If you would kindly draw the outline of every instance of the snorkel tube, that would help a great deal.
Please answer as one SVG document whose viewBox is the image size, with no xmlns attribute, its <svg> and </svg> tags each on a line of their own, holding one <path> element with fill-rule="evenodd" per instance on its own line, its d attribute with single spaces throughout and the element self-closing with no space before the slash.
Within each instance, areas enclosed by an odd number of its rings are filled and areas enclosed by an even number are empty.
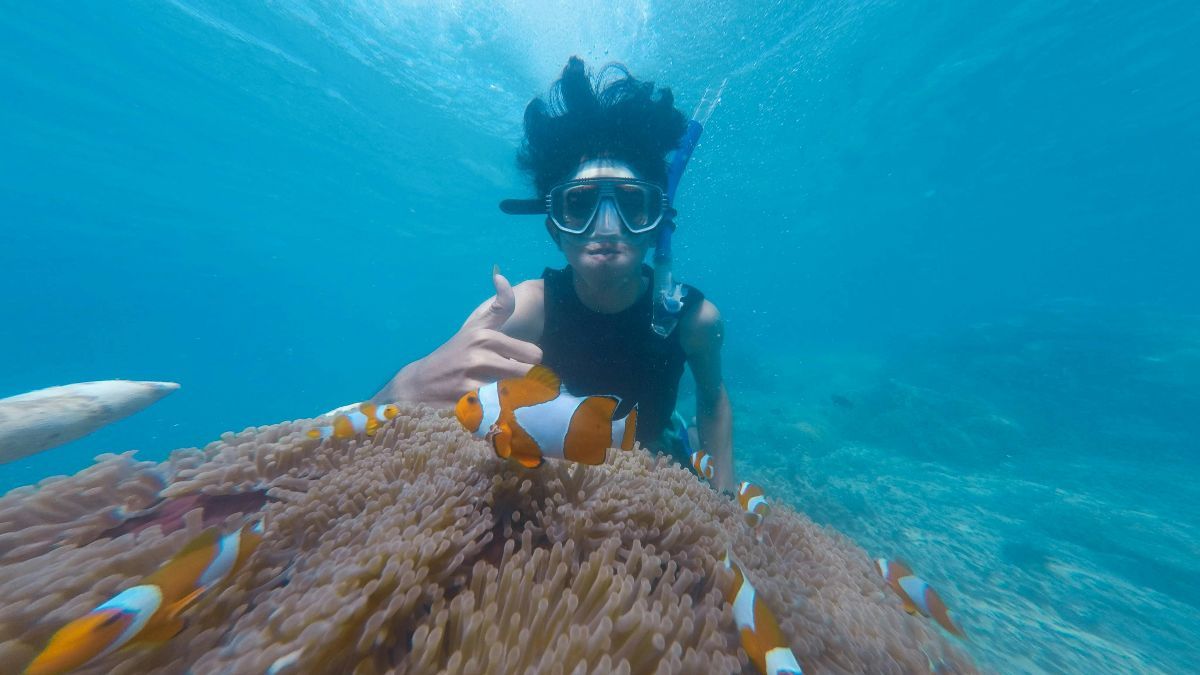
<svg viewBox="0 0 1200 675">
<path fill-rule="evenodd" d="M 664 338 L 670 335 L 678 323 L 678 317 L 686 290 L 673 280 L 672 236 L 675 228 L 675 196 L 681 178 L 703 132 L 703 127 L 719 103 L 727 79 L 721 85 L 709 104 L 707 90 L 688 123 L 671 158 L 667 173 L 667 192 L 668 210 L 665 222 L 660 225 L 654 257 L 654 288 L 651 327 L 656 334 Z"/>
</svg>

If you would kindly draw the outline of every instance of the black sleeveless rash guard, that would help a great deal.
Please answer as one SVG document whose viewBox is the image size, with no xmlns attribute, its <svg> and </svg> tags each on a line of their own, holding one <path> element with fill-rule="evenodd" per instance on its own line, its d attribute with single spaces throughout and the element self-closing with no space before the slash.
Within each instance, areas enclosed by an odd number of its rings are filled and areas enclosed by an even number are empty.
<svg viewBox="0 0 1200 675">
<path fill-rule="evenodd" d="M 560 270 L 546 268 L 544 272 L 545 322 L 539 345 L 543 352 L 542 363 L 556 372 L 568 392 L 577 396 L 614 394 L 623 400 L 615 415 L 620 417 L 636 403 L 638 407 L 636 438 L 644 445 L 659 451 L 669 451 L 662 437 L 674 411 L 679 383 L 687 359 L 677 329 L 664 339 L 651 329 L 651 283 L 635 303 L 623 311 L 613 314 L 596 312 L 584 306 L 575 292 L 571 266 Z M 680 318 L 697 311 L 703 300 L 702 292 L 687 285 Z M 652 270 L 643 264 L 643 274 L 652 277 Z"/>
</svg>

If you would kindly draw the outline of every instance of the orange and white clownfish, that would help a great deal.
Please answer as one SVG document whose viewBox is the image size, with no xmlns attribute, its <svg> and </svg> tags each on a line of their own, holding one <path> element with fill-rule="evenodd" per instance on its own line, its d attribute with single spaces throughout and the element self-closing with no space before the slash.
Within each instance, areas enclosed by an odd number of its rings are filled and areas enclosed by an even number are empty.
<svg viewBox="0 0 1200 675">
<path fill-rule="evenodd" d="M 186 625 L 180 615 L 197 601 L 208 590 L 228 578 L 243 566 L 262 540 L 261 520 L 223 536 L 215 527 L 207 530 L 192 540 L 176 555 L 137 585 L 119 593 L 81 617 L 70 622 L 55 633 L 44 648 L 24 670 L 24 675 L 46 675 L 69 672 L 93 660 L 129 645 L 164 642 L 181 632 Z"/>
<path fill-rule="evenodd" d="M 745 520 L 751 527 L 758 528 L 762 523 L 769 511 L 770 507 L 761 488 L 750 482 L 744 481 L 739 484 L 737 494 L 738 500 L 744 511 Z"/>
<path fill-rule="evenodd" d="M 337 415 L 331 425 L 325 425 L 309 430 L 307 434 L 309 438 L 322 439 L 332 437 L 340 439 L 350 438 L 363 433 L 373 435 L 382 424 L 396 417 L 399 411 L 398 407 L 390 404 L 381 406 L 371 403 L 361 403 L 357 410 Z"/>
<path fill-rule="evenodd" d="M 750 659 L 763 675 L 801 675 L 802 670 L 781 631 L 775 616 L 756 592 L 744 568 L 728 548 L 723 560 L 725 567 L 734 573 L 734 582 L 726 596 L 727 601 L 732 605 L 733 617 L 739 630 L 742 645 Z"/>
<path fill-rule="evenodd" d="M 715 473 L 715 463 L 712 456 L 701 449 L 696 451 L 691 454 L 691 462 L 692 466 L 699 475 L 710 481 L 713 480 Z"/>
<path fill-rule="evenodd" d="M 470 433 L 489 440 L 498 456 L 513 459 L 527 468 L 537 467 L 548 457 L 594 465 L 604 462 L 608 448 L 632 449 L 636 427 L 636 407 L 624 418 L 614 420 L 612 416 L 619 402 L 618 398 L 607 396 L 577 397 L 565 392 L 557 375 L 549 368 L 537 364 L 524 376 L 485 385 L 462 396 L 455 406 L 455 416 Z"/>
<path fill-rule="evenodd" d="M 948 608 L 935 590 L 925 581 L 916 575 L 903 562 L 881 558 L 876 560 L 877 568 L 890 587 L 902 600 L 905 611 L 914 615 L 918 613 L 933 619 L 947 631 L 961 638 L 966 638 L 965 633 L 952 619 Z"/>
</svg>

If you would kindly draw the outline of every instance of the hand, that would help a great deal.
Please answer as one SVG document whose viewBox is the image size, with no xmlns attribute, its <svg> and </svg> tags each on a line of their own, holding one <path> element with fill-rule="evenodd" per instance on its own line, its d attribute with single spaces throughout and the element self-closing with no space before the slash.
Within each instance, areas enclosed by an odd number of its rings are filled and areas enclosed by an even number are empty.
<svg viewBox="0 0 1200 675">
<path fill-rule="evenodd" d="M 463 394 L 484 384 L 506 378 L 522 376 L 542 360 L 542 351 L 537 345 L 508 336 L 500 330 L 516 310 L 516 299 L 512 287 L 495 266 L 491 274 L 496 296 L 477 308 L 453 337 L 428 356 L 405 367 L 372 400 L 383 403 L 399 400 L 427 402 L 432 405 L 453 405 Z"/>
</svg>

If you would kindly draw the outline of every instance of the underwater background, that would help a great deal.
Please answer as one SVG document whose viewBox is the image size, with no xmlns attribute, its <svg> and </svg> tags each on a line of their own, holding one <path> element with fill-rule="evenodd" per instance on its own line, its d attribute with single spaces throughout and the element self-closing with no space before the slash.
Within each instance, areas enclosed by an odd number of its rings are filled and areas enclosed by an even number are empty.
<svg viewBox="0 0 1200 675">
<path fill-rule="evenodd" d="M 161 459 L 173 448 L 203 445 L 228 430 L 308 416 L 372 395 L 399 367 L 440 345 L 489 293 L 492 263 L 515 281 L 563 263 L 537 221 L 502 216 L 495 203 L 532 192 L 513 164 L 524 104 L 547 89 L 572 53 L 596 67 L 621 60 L 637 75 L 671 87 L 684 111 L 726 79 L 725 90 L 680 188 L 676 272 L 718 304 L 726 321 L 725 375 L 734 406 L 737 477 L 760 481 L 769 495 L 852 537 L 874 555 L 903 558 L 940 591 L 972 637 L 964 646 L 984 668 L 1000 672 L 1190 672 L 1200 637 L 1200 486 L 1200 298 L 1197 163 L 1200 158 L 1200 12 L 1189 2 L 584 2 L 576 3 L 391 1 L 228 3 L 193 0 L 7 3 L 0 10 L 0 397 L 71 382 L 116 378 L 178 381 L 183 388 L 148 410 L 74 443 L 0 467 L 0 491 L 82 468 L 98 453 L 138 448 L 140 459 Z M 681 410 L 692 408 L 686 377 Z"/>
</svg>

